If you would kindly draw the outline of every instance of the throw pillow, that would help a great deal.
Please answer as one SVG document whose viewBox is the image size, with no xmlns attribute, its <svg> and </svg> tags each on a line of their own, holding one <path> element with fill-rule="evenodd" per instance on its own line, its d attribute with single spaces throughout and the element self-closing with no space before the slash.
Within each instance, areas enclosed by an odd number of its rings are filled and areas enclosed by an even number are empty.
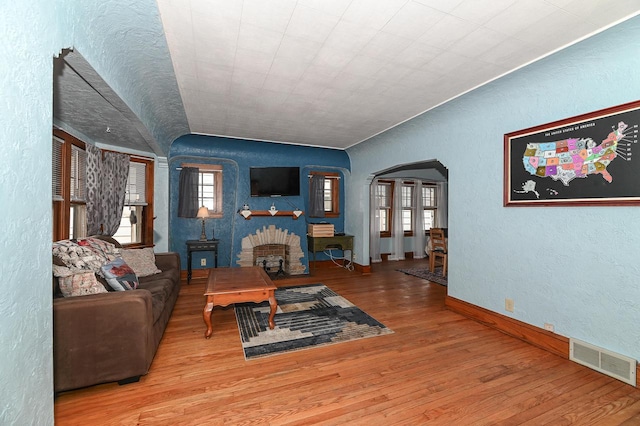
<svg viewBox="0 0 640 426">
<path fill-rule="evenodd" d="M 94 294 L 105 293 L 107 292 L 103 285 L 97 282 L 95 274 L 92 272 L 84 272 L 58 278 L 60 291 L 64 297 L 70 297 Z"/>
<path fill-rule="evenodd" d="M 117 258 L 112 261 L 102 266 L 102 272 L 107 282 L 113 289 L 117 291 L 132 290 L 137 288 L 138 282 L 136 275 L 130 266 L 126 264 L 122 258 Z"/>
<path fill-rule="evenodd" d="M 139 249 L 121 249 L 121 256 L 125 261 L 135 272 L 138 277 L 143 277 L 161 273 L 162 271 L 158 269 L 155 263 L 155 255 L 152 247 Z"/>
<path fill-rule="evenodd" d="M 79 245 L 75 242 L 70 240 L 64 240 L 62 241 L 54 242 L 52 248 L 52 254 L 57 257 L 59 261 L 63 262 L 66 266 L 75 272 L 84 271 L 100 272 L 100 267 L 104 263 L 101 258 L 96 255 L 89 247 Z"/>
</svg>

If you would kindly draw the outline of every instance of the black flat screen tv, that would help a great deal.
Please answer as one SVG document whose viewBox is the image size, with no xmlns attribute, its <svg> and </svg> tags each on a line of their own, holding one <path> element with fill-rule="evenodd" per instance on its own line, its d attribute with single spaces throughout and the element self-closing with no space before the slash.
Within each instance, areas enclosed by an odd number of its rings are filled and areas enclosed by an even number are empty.
<svg viewBox="0 0 640 426">
<path fill-rule="evenodd" d="M 251 196 L 256 197 L 300 196 L 300 172 L 299 167 L 250 167 L 250 174 Z"/>
</svg>

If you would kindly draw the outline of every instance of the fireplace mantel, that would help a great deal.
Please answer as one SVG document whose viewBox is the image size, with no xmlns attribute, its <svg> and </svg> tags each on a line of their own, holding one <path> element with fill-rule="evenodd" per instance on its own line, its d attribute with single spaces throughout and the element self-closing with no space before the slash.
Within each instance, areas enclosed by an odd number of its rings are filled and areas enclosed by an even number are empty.
<svg viewBox="0 0 640 426">
<path fill-rule="evenodd" d="M 291 216 L 293 220 L 297 220 L 299 216 L 301 216 L 305 213 L 301 211 L 299 215 L 293 212 L 299 212 L 297 211 L 282 211 L 278 210 L 274 215 L 271 210 L 251 210 L 251 214 L 245 217 L 242 212 L 244 211 L 239 209 L 238 213 L 246 219 L 244 220 L 250 220 L 252 216 Z"/>
</svg>

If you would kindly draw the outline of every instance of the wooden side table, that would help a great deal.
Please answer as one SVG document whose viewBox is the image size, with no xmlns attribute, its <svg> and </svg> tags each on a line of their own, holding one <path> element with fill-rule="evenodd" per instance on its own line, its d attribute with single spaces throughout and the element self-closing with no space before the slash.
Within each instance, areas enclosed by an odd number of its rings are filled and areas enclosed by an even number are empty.
<svg viewBox="0 0 640 426">
<path fill-rule="evenodd" d="M 314 237 L 310 235 L 307 235 L 308 245 L 308 249 L 313 255 L 314 268 L 315 270 L 316 252 L 322 252 L 327 248 L 332 248 L 339 247 L 344 251 L 350 251 L 350 259 L 353 264 L 353 235 L 336 235 L 332 237 Z"/>
<path fill-rule="evenodd" d="M 192 252 L 199 251 L 212 252 L 214 256 L 214 267 L 217 268 L 218 266 L 218 248 L 219 240 L 215 239 L 211 240 L 204 241 L 196 240 L 187 240 L 186 243 L 187 247 L 188 267 L 188 277 L 187 284 L 189 284 L 192 276 Z"/>
</svg>

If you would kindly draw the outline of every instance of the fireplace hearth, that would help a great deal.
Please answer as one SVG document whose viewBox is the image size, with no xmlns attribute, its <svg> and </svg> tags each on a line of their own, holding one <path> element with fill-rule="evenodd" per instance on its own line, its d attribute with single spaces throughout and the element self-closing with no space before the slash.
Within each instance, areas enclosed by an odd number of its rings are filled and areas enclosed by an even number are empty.
<svg viewBox="0 0 640 426">
<path fill-rule="evenodd" d="M 258 265 L 264 267 L 266 271 L 270 274 L 279 276 L 283 275 L 299 275 L 304 274 L 306 267 L 302 264 L 301 259 L 305 257 L 301 247 L 300 237 L 295 234 L 283 229 L 277 228 L 273 225 L 269 225 L 257 230 L 255 234 L 248 235 L 242 239 L 242 250 L 238 255 L 237 264 L 242 267 Z"/>
</svg>

